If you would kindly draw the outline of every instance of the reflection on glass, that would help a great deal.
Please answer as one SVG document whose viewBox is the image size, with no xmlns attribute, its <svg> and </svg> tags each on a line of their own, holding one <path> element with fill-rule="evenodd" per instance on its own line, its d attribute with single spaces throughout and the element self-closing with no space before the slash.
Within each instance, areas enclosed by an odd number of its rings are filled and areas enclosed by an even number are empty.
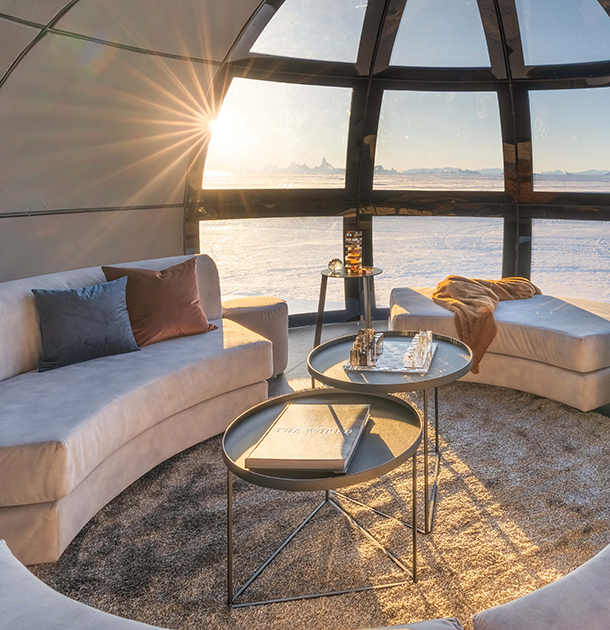
<svg viewBox="0 0 610 630">
<path fill-rule="evenodd" d="M 610 222 L 562 220 L 533 220 L 532 231 L 532 268 L 531 279 L 544 293 L 559 297 L 572 297 L 597 301 L 610 302 L 610 276 L 608 272 L 610 265 Z"/>
<path fill-rule="evenodd" d="M 236 78 L 232 82 L 218 117 L 212 124 L 212 135 L 204 172 L 203 187 L 208 189 L 295 188 L 344 188 L 348 127 L 353 90 L 345 88 L 292 84 Z"/>
<path fill-rule="evenodd" d="M 525 65 L 562 64 L 610 60 L 610 18 L 597 0 L 516 0 L 517 11 L 523 45 Z"/>
<path fill-rule="evenodd" d="M 373 217 L 373 252 L 375 265 L 383 269 L 383 273 L 375 278 L 376 304 L 380 307 L 388 307 L 391 289 L 401 287 L 434 287 L 449 275 L 455 274 L 473 278 L 500 279 L 502 271 L 503 220 L 498 218 L 446 217 L 425 217 L 393 216 L 393 217 Z"/>
<path fill-rule="evenodd" d="M 201 252 L 209 254 L 215 261 L 219 269 L 223 300 L 249 296 L 275 296 L 287 300 L 290 313 L 315 312 L 317 308 L 321 273 L 331 258 L 342 258 L 343 225 L 341 217 L 309 217 L 304 218 L 238 219 L 200 222 L 200 234 Z M 326 310 L 343 310 L 345 306 L 343 281 L 330 279 L 328 283 Z"/>
<path fill-rule="evenodd" d="M 550 191 L 610 192 L 610 88 L 536 91 L 530 92 L 530 100 L 532 127 L 534 181 L 534 190 Z"/>
<path fill-rule="evenodd" d="M 376 147 L 374 189 L 455 190 L 504 190 L 502 143 L 497 93 L 493 92 L 439 92 L 385 91 L 383 98 Z"/>
<path fill-rule="evenodd" d="M 490 60 L 480 14 L 476 0 L 408 0 L 401 21 L 391 56 L 391 65 L 431 67 L 490 67 Z"/>
<path fill-rule="evenodd" d="M 255 53 L 306 59 L 354 63 L 357 59 L 362 28 L 367 5 L 365 0 L 286 0 L 261 34 L 250 51 Z"/>
</svg>

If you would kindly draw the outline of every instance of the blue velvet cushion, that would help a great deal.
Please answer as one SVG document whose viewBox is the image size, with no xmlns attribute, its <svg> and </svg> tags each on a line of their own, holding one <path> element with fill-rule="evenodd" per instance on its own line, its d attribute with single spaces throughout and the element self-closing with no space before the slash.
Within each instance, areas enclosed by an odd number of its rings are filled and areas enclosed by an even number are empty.
<svg viewBox="0 0 610 630">
<path fill-rule="evenodd" d="M 73 290 L 32 290 L 35 297 L 40 319 L 43 347 L 43 358 L 39 368 L 41 372 L 105 356 L 119 354 L 139 350 L 133 335 L 126 306 L 126 291 L 127 277 L 112 281 Z"/>
</svg>

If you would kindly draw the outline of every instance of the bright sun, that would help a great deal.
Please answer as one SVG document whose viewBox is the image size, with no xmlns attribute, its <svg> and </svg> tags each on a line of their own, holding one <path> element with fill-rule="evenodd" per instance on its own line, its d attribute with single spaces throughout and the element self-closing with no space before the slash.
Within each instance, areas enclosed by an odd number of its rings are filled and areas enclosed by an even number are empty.
<svg viewBox="0 0 610 630">
<path fill-rule="evenodd" d="M 226 118 L 220 117 L 216 119 L 209 121 L 208 126 L 210 133 L 217 137 L 221 137 L 226 136 L 229 130 L 226 120 Z"/>
</svg>

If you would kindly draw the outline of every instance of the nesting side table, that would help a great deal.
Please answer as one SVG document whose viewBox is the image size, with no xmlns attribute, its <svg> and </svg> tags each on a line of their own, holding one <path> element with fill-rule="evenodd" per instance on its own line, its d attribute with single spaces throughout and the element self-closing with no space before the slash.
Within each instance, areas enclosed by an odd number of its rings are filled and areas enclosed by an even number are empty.
<svg viewBox="0 0 610 630">
<path fill-rule="evenodd" d="M 466 344 L 451 337 L 434 333 L 433 338 L 438 344 L 437 351 L 427 374 L 410 374 L 391 372 L 345 371 L 344 364 L 349 359 L 350 349 L 357 335 L 350 335 L 334 339 L 319 345 L 310 352 L 307 361 L 308 370 L 313 379 L 331 387 L 356 393 L 388 394 L 423 390 L 424 404 L 423 439 L 425 495 L 425 520 L 423 534 L 432 532 L 437 488 L 437 481 L 440 470 L 441 454 L 439 440 L 438 388 L 460 378 L 470 371 L 472 364 L 472 352 Z M 436 464 L 430 490 L 430 483 L 428 467 L 428 399 L 431 388 L 435 390 L 435 446 L 434 453 Z M 404 354 L 413 337 L 419 331 L 384 331 L 384 344 L 397 346 L 395 350 Z"/>
<path fill-rule="evenodd" d="M 227 577 L 228 603 L 232 608 L 304 599 L 399 586 L 417 580 L 417 470 L 416 457 L 423 430 L 421 414 L 409 403 L 393 396 L 346 392 L 333 389 L 317 389 L 300 391 L 270 399 L 243 413 L 227 429 L 223 438 L 223 458 L 228 470 L 227 489 L 228 529 Z M 252 602 L 237 601 L 265 569 L 319 511 L 324 505 L 330 505 L 382 552 L 406 575 L 407 579 L 379 585 L 368 584 L 344 590 L 336 590 L 303 595 L 281 597 Z M 309 471 L 257 471 L 246 468 L 245 458 L 288 404 L 313 404 L 370 404 L 371 416 L 346 473 L 341 475 Z M 288 491 L 324 491 L 324 498 L 310 514 L 235 593 L 233 581 L 233 474 L 254 485 Z M 339 489 L 377 478 L 405 463 L 410 457 L 413 462 L 412 485 L 412 561 L 410 568 L 377 540 L 372 534 L 335 500 Z"/>
<path fill-rule="evenodd" d="M 371 297 L 372 287 L 371 280 L 373 277 L 381 274 L 383 270 L 374 266 L 372 273 L 364 274 L 365 273 L 355 274 L 346 273 L 344 269 L 338 272 L 333 272 L 327 268 L 321 271 L 321 281 L 318 308 L 314 341 L 314 348 L 320 344 L 323 321 L 328 279 L 333 278 L 349 279 L 352 278 L 362 278 L 363 282 L 363 294 L 365 315 L 366 327 L 371 329 Z"/>
</svg>

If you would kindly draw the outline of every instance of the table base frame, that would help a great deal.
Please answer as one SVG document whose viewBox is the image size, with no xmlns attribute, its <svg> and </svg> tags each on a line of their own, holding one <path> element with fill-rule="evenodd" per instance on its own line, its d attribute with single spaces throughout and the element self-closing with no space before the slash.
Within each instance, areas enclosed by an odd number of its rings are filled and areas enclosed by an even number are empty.
<svg viewBox="0 0 610 630">
<path fill-rule="evenodd" d="M 439 446 L 438 427 L 439 423 L 438 412 L 438 388 L 435 388 L 435 449 L 432 455 L 435 460 L 434 472 L 430 478 L 428 471 L 428 460 L 430 456 L 428 452 L 429 438 L 427 426 L 427 421 L 428 407 L 427 396 L 428 390 L 424 390 L 424 444 L 423 449 L 424 453 L 425 467 L 424 480 L 425 506 L 424 510 L 425 514 L 425 524 L 423 528 L 418 528 L 418 533 L 426 535 L 430 534 L 433 528 L 437 495 L 438 479 L 440 473 L 441 461 L 441 454 Z M 393 520 L 408 528 L 413 528 L 412 524 L 395 517 L 361 502 L 349 496 L 339 492 L 335 492 L 336 496 L 369 510 L 384 518 Z"/>
<path fill-rule="evenodd" d="M 423 441 L 424 463 L 424 486 L 425 490 L 424 501 L 424 529 L 423 533 L 426 535 L 432 533 L 434 525 L 435 511 L 437 501 L 438 479 L 441 467 L 441 454 L 439 440 L 439 413 L 438 388 L 434 388 L 434 423 L 435 427 L 434 438 L 434 450 L 432 454 L 435 460 L 434 472 L 430 481 L 428 457 L 430 457 L 429 450 L 429 435 L 428 426 L 429 404 L 428 395 L 430 390 L 424 390 L 423 394 L 424 400 L 424 432 Z"/>
<path fill-rule="evenodd" d="M 333 490 L 326 490 L 324 498 L 312 512 L 298 525 L 282 543 L 237 591 L 233 595 L 233 474 L 229 469 L 227 480 L 227 560 L 228 564 L 227 581 L 228 605 L 233 608 L 245 607 L 332 596 L 351 593 L 390 588 L 417 582 L 417 533 L 421 531 L 417 526 L 417 455 L 412 456 L 412 522 L 408 523 L 395 518 Z M 252 602 L 237 602 L 238 599 L 289 544 L 296 536 L 315 516 L 328 503 L 341 515 L 345 517 L 352 526 L 359 531 L 394 563 L 402 571 L 408 575 L 410 579 L 385 584 L 373 585 L 287 597 L 283 597 Z M 395 521 L 412 529 L 412 565 L 410 569 L 397 557 L 385 547 L 361 524 L 338 503 L 332 497 L 338 497 L 362 506 L 385 518 Z"/>
</svg>

